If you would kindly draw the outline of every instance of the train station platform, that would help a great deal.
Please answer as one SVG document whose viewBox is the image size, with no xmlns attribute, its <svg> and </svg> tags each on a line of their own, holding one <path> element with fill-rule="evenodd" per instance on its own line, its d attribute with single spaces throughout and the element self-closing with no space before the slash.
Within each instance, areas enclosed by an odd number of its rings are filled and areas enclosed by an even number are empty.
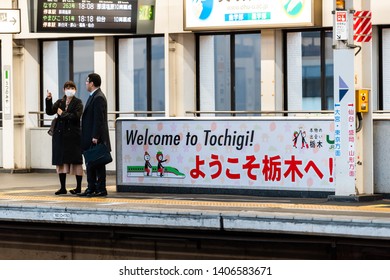
<svg viewBox="0 0 390 280">
<path fill-rule="evenodd" d="M 57 196 L 53 194 L 58 188 L 59 183 L 57 173 L 0 173 L 0 222 L 35 222 L 51 224 L 55 223 L 77 225 L 141 227 L 152 228 L 218 230 L 241 232 L 257 232 L 348 237 L 380 239 L 390 240 L 390 200 L 385 199 L 363 202 L 331 201 L 327 199 L 309 198 L 287 198 L 201 194 L 161 194 L 116 192 L 115 175 L 108 176 L 108 197 L 80 197 L 69 194 Z M 74 188 L 75 180 L 73 176 L 67 176 L 68 189 Z M 86 185 L 83 181 L 83 190 Z"/>
</svg>

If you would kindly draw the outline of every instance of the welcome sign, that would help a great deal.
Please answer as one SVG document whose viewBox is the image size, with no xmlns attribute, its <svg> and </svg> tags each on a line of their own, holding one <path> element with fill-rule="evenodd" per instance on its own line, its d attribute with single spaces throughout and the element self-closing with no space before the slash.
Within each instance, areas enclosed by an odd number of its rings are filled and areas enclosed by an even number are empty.
<svg viewBox="0 0 390 280">
<path fill-rule="evenodd" d="M 296 27 L 320 25 L 322 21 L 322 0 L 233 0 L 184 0 L 184 16 L 185 30 L 207 30 L 228 29 L 251 28 L 291 27 Z"/>
<path fill-rule="evenodd" d="M 118 185 L 182 187 L 203 188 L 254 189 L 315 191 L 334 191 L 333 163 L 334 147 L 334 122 L 330 120 L 309 120 L 223 119 L 121 119 L 117 120 L 116 140 L 119 140 L 117 144 L 117 168 L 119 176 Z"/>
</svg>

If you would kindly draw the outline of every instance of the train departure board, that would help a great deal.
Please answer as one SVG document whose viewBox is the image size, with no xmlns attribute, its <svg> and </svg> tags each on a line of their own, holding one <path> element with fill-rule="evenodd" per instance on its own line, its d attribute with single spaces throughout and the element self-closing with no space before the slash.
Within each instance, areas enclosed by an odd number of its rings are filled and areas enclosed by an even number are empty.
<svg viewBox="0 0 390 280">
<path fill-rule="evenodd" d="M 103 33 L 135 33 L 137 24 L 137 0 L 38 0 L 37 15 L 37 32 L 48 32 Z"/>
</svg>

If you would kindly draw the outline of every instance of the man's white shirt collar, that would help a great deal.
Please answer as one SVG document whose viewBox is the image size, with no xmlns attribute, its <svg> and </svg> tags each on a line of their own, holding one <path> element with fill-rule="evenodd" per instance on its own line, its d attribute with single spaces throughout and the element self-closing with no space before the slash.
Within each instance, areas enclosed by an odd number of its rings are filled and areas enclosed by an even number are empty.
<svg viewBox="0 0 390 280">
<path fill-rule="evenodd" d="M 90 94 L 88 95 L 92 96 L 93 94 L 98 88 L 97 87 L 94 91 L 90 92 Z"/>
</svg>

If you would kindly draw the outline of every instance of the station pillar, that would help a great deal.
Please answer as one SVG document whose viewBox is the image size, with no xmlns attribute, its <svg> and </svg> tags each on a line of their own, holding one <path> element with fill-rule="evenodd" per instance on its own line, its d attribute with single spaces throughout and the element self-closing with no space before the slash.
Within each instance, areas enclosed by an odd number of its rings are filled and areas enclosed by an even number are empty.
<svg viewBox="0 0 390 280">
<path fill-rule="evenodd" d="M 1 43 L 1 59 L 2 63 L 1 67 L 2 71 L 2 111 L 3 133 L 2 147 L 3 153 L 2 152 L 3 168 L 6 169 L 14 169 L 14 158 L 15 158 L 13 153 L 14 149 L 14 126 L 13 103 L 13 64 L 12 60 L 13 56 L 13 44 L 12 35 L 7 34 L 0 37 Z"/>
<path fill-rule="evenodd" d="M 355 185 L 356 172 L 355 155 L 355 143 L 356 139 L 355 118 L 356 114 L 355 109 L 354 69 L 353 28 L 353 9 L 352 7 L 353 1 L 340 1 L 336 0 L 334 3 L 334 26 L 333 30 L 334 50 L 334 110 L 335 132 L 334 140 L 335 144 L 335 196 L 348 196 L 356 194 Z"/>
<path fill-rule="evenodd" d="M 14 125 L 13 102 L 14 102 L 13 93 L 13 38 L 12 34 L 2 33 L 4 34 L 0 34 L 1 47 L 0 51 L 1 51 L 2 95 L 2 123 L 3 127 L 2 148 L 2 153 L 3 169 L 14 169 L 15 165 L 14 154 Z M 12 8 L 12 0 L 4 0 L 6 1 L 1 1 L 0 8 L 8 9 Z"/>
<path fill-rule="evenodd" d="M 373 194 L 373 189 L 369 186 L 363 187 L 362 183 L 367 181 L 362 180 L 365 168 L 370 169 L 370 166 L 362 166 L 362 160 L 358 147 L 363 145 L 364 140 L 361 134 L 357 134 L 361 129 L 356 127 L 361 121 L 361 104 L 357 105 L 357 92 L 355 90 L 355 56 L 360 48 L 354 44 L 354 32 L 353 27 L 354 15 L 353 0 L 347 0 L 343 1 L 337 0 L 334 3 L 333 41 L 334 55 L 334 118 L 335 164 L 334 168 L 335 174 L 335 195 L 328 198 L 332 200 L 342 200 L 361 201 L 360 197 L 377 199 Z M 368 190 L 368 193 L 363 193 L 362 190 Z"/>
</svg>

